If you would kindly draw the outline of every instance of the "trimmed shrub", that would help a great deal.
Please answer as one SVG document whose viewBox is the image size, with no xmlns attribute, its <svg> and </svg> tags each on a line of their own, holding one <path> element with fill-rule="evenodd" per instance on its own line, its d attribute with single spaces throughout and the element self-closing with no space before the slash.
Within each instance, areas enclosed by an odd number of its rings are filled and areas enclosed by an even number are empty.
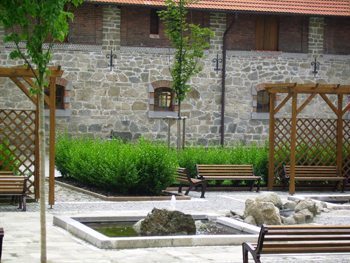
<svg viewBox="0 0 350 263">
<path fill-rule="evenodd" d="M 174 176 L 177 166 L 176 154 L 164 145 L 147 141 L 142 139 L 135 143 L 124 143 L 119 140 L 112 140 L 108 141 L 85 138 L 71 139 L 66 136 L 62 136 L 58 138 L 56 146 L 56 167 L 64 177 L 73 179 L 84 184 L 92 186 L 108 191 L 121 194 L 146 195 L 159 195 L 161 191 L 174 182 Z"/>
<path fill-rule="evenodd" d="M 16 161 L 15 154 L 14 156 L 13 151 L 10 150 L 10 146 L 8 141 L 4 140 L 6 141 L 1 142 L 0 145 L 0 171 L 3 170 L 5 170 L 12 171 L 16 173 L 18 170 L 18 161 Z"/>
</svg>

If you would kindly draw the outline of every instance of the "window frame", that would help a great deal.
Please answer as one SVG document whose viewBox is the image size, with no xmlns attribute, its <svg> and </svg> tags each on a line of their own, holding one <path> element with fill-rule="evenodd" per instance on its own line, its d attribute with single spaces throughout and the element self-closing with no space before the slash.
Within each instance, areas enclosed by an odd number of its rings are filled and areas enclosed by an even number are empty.
<svg viewBox="0 0 350 263">
<path fill-rule="evenodd" d="M 167 87 L 160 87 L 154 90 L 154 111 L 161 111 L 170 112 L 174 111 L 174 100 L 175 94 L 173 90 L 171 88 Z M 161 105 L 163 101 L 169 106 L 165 106 Z M 166 97 L 165 99 L 164 101 L 164 97 Z"/>
</svg>

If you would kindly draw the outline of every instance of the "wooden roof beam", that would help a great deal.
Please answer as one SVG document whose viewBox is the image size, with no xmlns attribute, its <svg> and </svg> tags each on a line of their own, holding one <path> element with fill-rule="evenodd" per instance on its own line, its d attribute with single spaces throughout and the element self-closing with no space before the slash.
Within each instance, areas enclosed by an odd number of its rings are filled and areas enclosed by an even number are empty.
<svg viewBox="0 0 350 263">
<path fill-rule="evenodd" d="M 6 67 L 0 67 L 0 77 L 27 77 L 34 78 L 34 74 L 33 73 L 29 68 L 24 66 L 23 67 L 19 67 L 17 66 L 15 67 L 8 68 Z M 56 66 L 58 67 L 49 67 L 49 69 L 51 72 L 50 78 L 51 77 L 60 77 L 63 75 L 63 71 L 62 71 L 60 66 Z"/>
</svg>

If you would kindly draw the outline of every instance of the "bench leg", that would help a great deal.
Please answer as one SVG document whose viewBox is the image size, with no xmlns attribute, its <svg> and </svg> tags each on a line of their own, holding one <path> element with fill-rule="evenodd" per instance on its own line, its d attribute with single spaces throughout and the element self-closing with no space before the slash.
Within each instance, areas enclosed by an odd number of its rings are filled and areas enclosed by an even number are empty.
<svg viewBox="0 0 350 263">
<path fill-rule="evenodd" d="M 252 180 L 250 186 L 250 191 L 252 191 L 255 183 L 256 182 Z"/>
<path fill-rule="evenodd" d="M 242 249 L 243 259 L 243 263 L 248 263 L 248 252 L 243 245 Z"/>
<path fill-rule="evenodd" d="M 205 195 L 204 197 L 207 185 L 207 181 L 203 181 L 201 185 L 201 197 L 199 198 L 205 198 Z"/>
<path fill-rule="evenodd" d="M 185 193 L 185 195 L 188 195 L 191 190 L 192 190 L 193 186 L 194 185 L 190 184 L 189 187 Z"/>
<path fill-rule="evenodd" d="M 178 189 L 178 193 L 182 193 L 182 184 L 180 184 Z"/>
<path fill-rule="evenodd" d="M 261 179 L 258 179 L 257 182 L 257 187 L 256 192 L 259 192 L 260 190 Z"/>
</svg>

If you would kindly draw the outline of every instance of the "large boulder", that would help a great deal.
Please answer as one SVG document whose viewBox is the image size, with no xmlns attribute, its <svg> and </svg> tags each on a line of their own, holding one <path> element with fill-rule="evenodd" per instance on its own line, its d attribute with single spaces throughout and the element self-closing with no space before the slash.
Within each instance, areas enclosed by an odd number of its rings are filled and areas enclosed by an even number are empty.
<svg viewBox="0 0 350 263">
<path fill-rule="evenodd" d="M 160 209 L 154 208 L 141 223 L 141 228 L 140 226 L 142 236 L 149 236 L 156 235 L 160 236 L 169 235 L 191 235 L 196 233 L 196 228 L 195 223 L 191 215 L 185 214 L 179 211 L 171 211 L 164 209 Z"/>
<path fill-rule="evenodd" d="M 314 217 L 317 213 L 317 209 L 316 202 L 313 201 L 309 199 L 306 199 L 301 201 L 296 205 L 295 210 L 295 212 L 298 213 L 298 212 L 306 209 L 310 211 L 313 215 Z"/>
<path fill-rule="evenodd" d="M 279 207 L 277 208 L 282 209 L 283 205 L 283 203 L 280 197 L 275 193 L 266 193 L 259 196 L 255 199 L 256 201 L 265 202 L 270 202 L 274 204 L 274 206 Z"/>
<path fill-rule="evenodd" d="M 279 213 L 279 209 L 271 202 L 266 202 L 256 201 L 258 200 L 247 199 L 245 203 L 245 208 L 244 217 L 246 218 L 250 216 L 251 216 L 255 219 L 256 225 L 261 226 L 262 224 L 273 225 L 280 225 L 282 224 L 281 219 Z"/>
</svg>

